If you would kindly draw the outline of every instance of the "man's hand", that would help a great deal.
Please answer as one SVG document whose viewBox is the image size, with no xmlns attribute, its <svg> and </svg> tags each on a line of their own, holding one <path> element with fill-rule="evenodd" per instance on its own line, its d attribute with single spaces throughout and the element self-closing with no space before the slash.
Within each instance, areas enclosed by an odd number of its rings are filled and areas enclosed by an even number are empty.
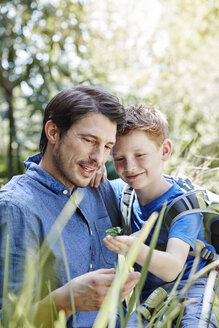
<svg viewBox="0 0 219 328">
<path fill-rule="evenodd" d="M 75 303 L 76 311 L 94 311 L 99 310 L 104 298 L 106 295 L 111 285 L 114 278 L 114 269 L 102 269 L 87 273 L 72 280 L 70 287 L 73 288 Z"/>
<path fill-rule="evenodd" d="M 134 271 L 135 272 L 130 272 L 128 275 L 128 277 L 122 289 L 121 294 L 121 299 L 122 301 L 128 297 L 135 287 L 138 282 L 140 278 L 140 272 Z"/>
<path fill-rule="evenodd" d="M 100 168 L 91 180 L 90 182 L 90 186 L 93 187 L 97 188 L 101 182 L 104 183 L 107 178 L 107 171 L 105 166 L 105 165 L 101 167 L 103 168 Z"/>
<path fill-rule="evenodd" d="M 64 310 L 66 317 L 70 316 L 72 312 L 70 296 L 70 288 L 73 289 L 75 308 L 76 312 L 82 311 L 86 311 L 86 312 L 99 310 L 108 291 L 115 277 L 115 268 L 110 269 L 100 269 L 77 277 L 73 279 L 67 284 L 53 291 L 51 295 L 48 296 L 36 304 L 35 311 L 35 320 L 36 324 L 44 324 L 44 327 L 53 327 L 53 323 L 51 321 L 51 307 L 50 302 L 52 297 L 56 307 L 57 312 Z M 124 300 L 130 293 L 136 285 L 140 277 L 140 272 L 130 272 L 121 292 L 121 299 Z"/>
<path fill-rule="evenodd" d="M 87 273 L 72 280 L 71 285 L 73 289 L 76 311 L 94 311 L 99 310 L 108 291 L 115 277 L 115 271 L 112 267 L 112 269 L 101 269 L 91 272 Z M 129 274 L 129 275 L 125 284 L 122 289 L 121 296 L 122 300 L 124 300 L 126 296 L 130 294 L 130 293 L 136 285 L 140 277 L 140 272 L 133 272 Z"/>
</svg>

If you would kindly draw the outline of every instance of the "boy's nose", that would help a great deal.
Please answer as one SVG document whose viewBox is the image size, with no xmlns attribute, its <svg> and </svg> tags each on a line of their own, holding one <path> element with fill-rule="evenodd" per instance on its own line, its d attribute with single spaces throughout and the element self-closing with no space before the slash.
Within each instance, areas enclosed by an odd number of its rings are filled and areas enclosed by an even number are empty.
<svg viewBox="0 0 219 328">
<path fill-rule="evenodd" d="M 125 170 L 125 171 L 130 172 L 134 172 L 136 169 L 136 163 L 132 160 L 126 160 L 125 163 L 125 168 L 124 166 Z"/>
</svg>

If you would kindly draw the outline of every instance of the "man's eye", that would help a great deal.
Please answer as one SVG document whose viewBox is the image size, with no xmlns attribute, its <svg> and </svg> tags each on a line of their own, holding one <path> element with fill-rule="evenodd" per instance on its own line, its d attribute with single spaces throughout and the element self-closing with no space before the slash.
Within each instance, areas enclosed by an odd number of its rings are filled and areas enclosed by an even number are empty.
<svg viewBox="0 0 219 328">
<path fill-rule="evenodd" d="M 115 163 L 116 162 L 119 162 L 123 160 L 123 158 L 114 158 Z"/>
<path fill-rule="evenodd" d="M 111 146 L 107 146 L 106 144 L 105 148 L 108 150 L 111 150 L 113 148 Z"/>
<path fill-rule="evenodd" d="M 93 142 L 93 140 L 86 138 L 84 138 L 85 141 L 89 143 Z"/>
<path fill-rule="evenodd" d="M 136 157 L 142 157 L 146 155 L 147 154 L 137 154 Z"/>
</svg>

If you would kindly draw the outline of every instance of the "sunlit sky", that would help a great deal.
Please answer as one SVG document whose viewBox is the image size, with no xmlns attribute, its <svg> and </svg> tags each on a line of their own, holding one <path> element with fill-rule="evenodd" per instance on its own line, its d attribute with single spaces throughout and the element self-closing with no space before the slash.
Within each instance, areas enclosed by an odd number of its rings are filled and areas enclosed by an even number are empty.
<svg viewBox="0 0 219 328">
<path fill-rule="evenodd" d="M 150 60 L 147 56 L 147 51 L 146 47 L 148 39 L 150 39 L 158 23 L 163 10 L 163 6 L 159 0 L 148 1 L 142 0 L 93 0 L 80 1 L 88 8 L 89 17 L 88 26 L 95 30 L 100 30 L 106 39 L 111 39 L 117 32 L 119 28 L 126 32 L 125 39 L 122 40 L 123 48 L 123 53 L 134 47 L 136 52 L 137 59 L 136 64 L 145 63 L 147 66 L 150 65 Z M 114 83 L 116 91 L 123 93 L 127 92 L 128 85 L 127 72 L 123 71 L 118 75 L 118 67 L 115 75 L 113 71 L 109 73 L 109 79 Z M 26 95 L 30 95 L 32 93 L 32 89 L 28 86 L 26 82 L 23 82 L 21 86 L 23 91 Z M 70 62 L 78 65 L 80 60 L 71 50 L 70 53 Z M 60 0 L 40 0 L 40 3 L 44 4 L 49 2 L 55 6 L 60 4 Z M 154 46 L 159 54 L 162 52 L 163 41 L 162 43 L 160 39 Z M 153 77 L 148 84 L 147 82 L 147 89 L 150 89 L 150 86 L 153 81 Z M 136 66 L 136 77 L 138 77 L 138 69 Z M 161 40 L 165 40 L 165 36 L 163 36 Z M 72 0 L 73 3 L 78 1 L 77 0 Z M 54 29 L 54 38 L 56 35 Z M 142 92 L 146 92 L 145 88 Z M 73 56 L 74 56 L 74 60 L 72 61 Z"/>
<path fill-rule="evenodd" d="M 145 33 L 145 37 L 149 37 L 153 31 L 160 17 L 162 10 L 162 6 L 159 0 L 155 0 L 151 1 L 139 0 L 138 1 L 134 0 L 119 0 L 110 0 L 106 1 L 100 0 L 94 0 L 90 2 L 94 2 L 93 8 L 94 8 L 93 16 L 100 22 L 104 23 L 106 20 L 106 12 L 111 11 L 113 16 L 112 18 L 117 26 L 126 26 L 127 20 L 129 25 L 129 30 L 138 30 L 138 31 L 143 29 Z"/>
<path fill-rule="evenodd" d="M 145 33 L 145 37 L 149 37 L 153 31 L 161 15 L 163 6 L 159 0 L 148 1 L 146 0 L 97 0 L 84 0 L 80 1 L 86 6 L 92 4 L 92 8 L 95 10 L 91 13 L 96 20 L 93 24 L 100 24 L 104 25 L 106 16 L 105 15 L 107 11 L 111 10 L 113 16 L 114 16 L 116 24 L 121 26 L 125 24 L 128 19 L 130 25 L 130 29 L 137 30 L 135 29 L 141 30 L 143 28 Z M 57 6 L 60 2 L 60 0 L 40 0 L 41 3 L 51 3 Z M 72 3 L 79 1 L 77 0 L 72 0 Z"/>
<path fill-rule="evenodd" d="M 118 66 L 117 69 L 108 73 L 108 77 L 114 86 L 114 90 L 121 94 L 126 94 L 132 87 L 136 83 L 135 79 L 138 79 L 139 67 L 142 66 L 150 66 L 150 59 L 147 55 L 147 42 L 151 37 L 158 23 L 164 9 L 161 2 L 157 0 L 150 1 L 140 0 L 119 0 L 95 0 L 88 2 L 91 4 L 90 19 L 89 24 L 96 30 L 100 29 L 106 39 L 113 39 L 113 35 L 119 36 L 119 30 L 125 31 L 125 36 L 121 41 L 121 55 L 125 63 L 127 57 L 131 55 L 131 49 L 135 48 L 132 66 L 129 74 L 128 69 L 124 70 L 121 66 L 121 71 Z M 166 40 L 164 35 L 158 42 L 154 42 L 155 52 L 161 53 L 166 46 Z M 157 73 L 154 71 L 153 75 L 147 85 L 148 92 L 149 92 L 153 82 L 153 76 Z M 143 88 L 141 92 L 145 93 L 147 91 Z M 119 50 L 118 43 L 114 46 Z M 133 76 L 133 70 L 135 70 L 135 76 Z M 119 40 L 118 36 L 117 41 Z"/>
</svg>

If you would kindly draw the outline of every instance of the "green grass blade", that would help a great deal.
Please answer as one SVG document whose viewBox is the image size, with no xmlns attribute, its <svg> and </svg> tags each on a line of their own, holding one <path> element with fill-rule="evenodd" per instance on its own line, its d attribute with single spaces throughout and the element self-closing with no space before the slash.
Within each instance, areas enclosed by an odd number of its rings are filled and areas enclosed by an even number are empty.
<svg viewBox="0 0 219 328">
<path fill-rule="evenodd" d="M 39 270 L 42 270 L 43 266 L 44 266 L 46 261 L 48 258 L 50 251 L 48 247 L 49 244 L 52 249 L 59 237 L 63 229 L 73 214 L 76 210 L 83 197 L 83 193 L 76 190 L 71 196 L 58 217 L 57 218 L 55 222 L 43 243 L 41 247 L 41 254 L 42 254 L 39 265 Z"/>
<path fill-rule="evenodd" d="M 218 311 L 218 316 L 219 314 L 219 308 L 217 308 L 217 300 L 219 300 L 219 295 L 217 293 L 219 286 L 219 276 L 218 274 L 216 281 L 214 294 L 212 302 L 210 311 L 208 320 L 208 324 L 207 328 L 209 327 L 210 323 L 210 319 L 213 312 L 214 310 L 215 314 L 215 315 L 218 322 L 218 327 L 219 325 L 219 320 L 218 320 L 219 318 L 217 319 L 217 315 L 216 315 Z"/>
<path fill-rule="evenodd" d="M 160 327 L 162 327 L 168 324 L 168 322 L 172 322 L 172 320 L 176 318 L 176 317 L 180 311 L 179 303 L 181 299 L 180 297 L 177 297 L 177 288 L 181 280 L 185 270 L 186 266 L 184 266 L 184 267 L 177 279 L 167 299 L 164 303 L 163 307 L 157 312 L 155 310 L 155 312 L 147 326 L 148 328 L 156 319 L 156 324 Z M 172 302 L 174 305 L 171 307 Z"/>
<path fill-rule="evenodd" d="M 210 263 L 204 267 L 194 274 L 189 276 L 188 282 L 184 287 L 182 290 L 181 294 L 182 298 L 187 292 L 189 288 L 190 288 L 194 281 L 202 277 L 208 273 L 210 271 L 218 266 L 219 266 L 219 260 L 217 260 L 215 261 Z"/>
<path fill-rule="evenodd" d="M 3 291 L 3 295 L 2 310 L 3 320 L 2 318 L 3 326 L 5 327 L 7 326 L 8 320 L 8 313 L 10 313 L 10 311 L 8 311 L 9 304 L 8 299 L 8 280 L 9 262 L 9 236 L 7 233 L 6 240 L 5 256 L 4 271 L 4 276 Z"/>
<path fill-rule="evenodd" d="M 180 323 L 185 309 L 185 305 L 184 307 L 183 305 L 179 313 L 176 324 L 175 328 L 179 328 Z M 186 300 L 188 298 L 185 298 L 185 302 Z"/>
<path fill-rule="evenodd" d="M 207 283 L 205 289 L 203 302 L 201 314 L 201 318 L 199 326 L 200 328 L 205 327 L 206 327 L 206 322 L 208 322 L 208 326 L 209 326 L 210 320 L 209 314 L 210 315 L 212 311 L 213 290 L 217 275 L 217 274 L 216 270 L 211 270 L 208 277 Z"/>
<path fill-rule="evenodd" d="M 126 257 L 126 261 L 124 261 L 122 267 L 117 267 L 115 278 L 111 287 L 108 293 L 105 298 L 102 306 L 95 321 L 93 328 L 105 328 L 108 322 L 110 315 L 115 314 L 116 309 L 118 306 L 118 302 L 120 291 L 125 282 L 127 278 L 129 273 L 129 269 L 134 263 L 136 259 L 141 246 L 144 241 L 147 237 L 157 218 L 157 213 L 153 213 L 148 220 L 148 224 L 144 225 L 138 236 L 129 251 Z"/>
<path fill-rule="evenodd" d="M 217 279 L 217 285 L 216 283 L 217 288 L 215 292 L 214 305 L 214 310 L 213 308 L 214 312 L 216 319 L 218 328 L 219 326 L 219 296 L 218 292 L 219 284 L 219 275 Z"/>
<path fill-rule="evenodd" d="M 141 271 L 141 276 L 139 281 L 136 287 L 134 292 L 131 297 L 128 305 L 127 312 L 125 320 L 125 325 L 126 325 L 134 308 L 135 301 L 139 303 L 140 294 L 144 285 L 145 279 L 146 281 L 149 266 L 153 250 L 155 249 L 160 230 L 163 219 L 163 217 L 166 207 L 166 203 L 165 203 L 161 211 L 158 219 L 156 225 L 150 244 L 150 248 L 149 253 Z"/>
<path fill-rule="evenodd" d="M 72 289 L 70 284 L 71 280 L 70 272 L 68 263 L 64 246 L 64 244 L 63 240 L 62 235 L 60 235 L 60 239 L 62 251 L 64 262 L 65 267 L 68 281 L 69 285 L 69 289 L 70 295 L 71 304 L 73 320 L 73 326 L 77 327 L 76 326 L 76 322 L 75 313 L 76 313 L 74 300 L 73 289 Z"/>
<path fill-rule="evenodd" d="M 71 196 L 67 203 L 65 205 L 59 216 L 57 218 L 55 222 L 47 236 L 44 241 L 40 249 L 40 260 L 38 268 L 39 281 L 38 284 L 38 293 L 36 296 L 36 300 L 40 300 L 40 294 L 42 283 L 42 276 L 43 268 L 49 256 L 51 250 L 57 241 L 63 229 L 73 214 L 76 210 L 83 197 L 83 193 L 77 190 L 71 195 Z"/>
<path fill-rule="evenodd" d="M 54 328 L 65 328 L 66 326 L 66 319 L 65 314 L 63 310 L 62 309 L 59 313 L 59 316 L 57 320 L 54 324 Z"/>
</svg>

